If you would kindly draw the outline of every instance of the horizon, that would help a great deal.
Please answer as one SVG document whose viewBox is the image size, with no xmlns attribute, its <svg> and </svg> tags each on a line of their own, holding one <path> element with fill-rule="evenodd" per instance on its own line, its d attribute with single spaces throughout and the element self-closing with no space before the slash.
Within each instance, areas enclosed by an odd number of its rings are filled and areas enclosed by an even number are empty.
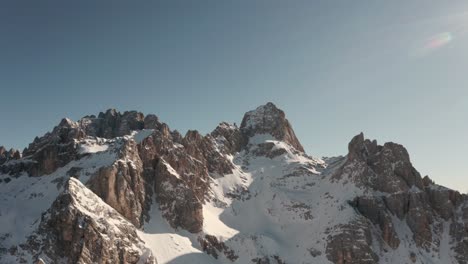
<svg viewBox="0 0 468 264">
<path fill-rule="evenodd" d="M 189 4 L 181 1 L 144 3 L 137 4 L 118 0 L 109 5 L 105 2 L 83 1 L 79 3 L 64 3 L 50 0 L 26 5 L 18 1 L 6 2 L 0 10 L 0 33 L 9 38 L 0 44 L 0 83 L 3 98 L 0 114 L 0 145 L 22 149 L 37 136 L 42 136 L 67 116 L 73 120 L 111 108 L 121 111 L 134 109 L 145 114 L 155 114 L 172 129 L 176 129 L 183 134 L 191 128 L 207 135 L 222 121 L 240 124 L 244 113 L 270 101 L 283 110 L 308 154 L 316 157 L 346 155 L 348 142 L 362 131 L 367 139 L 401 144 L 407 148 L 413 165 L 423 176 L 427 175 L 437 183 L 464 193 L 468 193 L 468 165 L 464 148 L 468 147 L 468 131 L 467 78 L 464 71 L 468 66 L 466 47 L 468 43 L 468 3 L 457 1 L 428 4 L 421 0 L 411 2 L 395 1 L 378 4 L 370 1 L 330 3 L 326 1 L 285 3 L 281 1 L 233 2 L 203 1 Z"/>
</svg>

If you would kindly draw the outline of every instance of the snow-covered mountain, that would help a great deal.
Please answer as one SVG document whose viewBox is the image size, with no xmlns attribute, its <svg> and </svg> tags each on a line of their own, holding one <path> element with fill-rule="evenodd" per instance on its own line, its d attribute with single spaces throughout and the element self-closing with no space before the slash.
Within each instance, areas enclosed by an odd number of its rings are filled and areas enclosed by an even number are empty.
<svg viewBox="0 0 468 264">
<path fill-rule="evenodd" d="M 76 122 L 65 119 L 49 133 L 33 141 L 22 153 L 0 147 L 0 263 L 169 263 L 173 264 L 218 263 L 439 263 L 468 263 L 468 196 L 435 184 L 427 176 L 423 178 L 412 165 L 406 148 L 394 143 L 379 144 L 364 138 L 363 134 L 355 136 L 349 144 L 349 153 L 345 156 L 320 159 L 307 155 L 283 112 L 271 102 L 245 114 L 240 127 L 222 122 L 211 134 L 203 136 L 196 131 L 188 131 L 184 137 L 154 116 L 132 111 L 121 113 L 111 109 L 97 116 L 87 116 Z"/>
</svg>

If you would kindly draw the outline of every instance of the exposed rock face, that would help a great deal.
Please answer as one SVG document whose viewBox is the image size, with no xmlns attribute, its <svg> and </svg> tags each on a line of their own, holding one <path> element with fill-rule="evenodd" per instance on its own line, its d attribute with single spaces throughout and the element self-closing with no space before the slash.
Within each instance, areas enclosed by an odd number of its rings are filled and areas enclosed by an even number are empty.
<svg viewBox="0 0 468 264">
<path fill-rule="evenodd" d="M 36 176 L 53 173 L 58 168 L 64 166 L 72 160 L 76 158 L 77 153 L 76 148 L 75 139 L 81 139 L 85 137 L 83 130 L 79 127 L 78 123 L 72 121 L 68 119 L 63 119 L 58 126 L 55 127 L 52 132 L 48 132 L 42 138 L 37 138 L 23 151 L 24 163 L 29 163 L 29 166 L 20 165 L 24 167 L 29 175 Z"/>
<path fill-rule="evenodd" d="M 393 250 L 399 247 L 400 241 L 394 229 L 393 223 L 391 218 L 391 214 L 386 209 L 384 202 L 380 199 L 375 197 L 357 197 L 352 204 L 359 212 L 373 223 L 379 227 L 382 233 L 382 238 Z"/>
<path fill-rule="evenodd" d="M 430 204 L 435 211 L 445 220 L 449 220 L 454 218 L 456 208 L 462 204 L 463 200 L 463 196 L 459 192 L 433 184 L 430 184 L 425 188 Z"/>
<path fill-rule="evenodd" d="M 383 240 L 393 249 L 398 248 L 399 242 L 392 225 L 391 215 L 395 214 L 401 219 L 405 219 L 408 225 L 414 234 L 414 238 L 418 246 L 428 249 L 433 241 L 431 225 L 433 221 L 428 199 L 424 189 L 422 178 L 412 165 L 407 152 L 402 145 L 387 143 L 382 146 L 378 145 L 376 141 L 365 140 L 362 133 L 353 138 L 349 145 L 348 162 L 344 165 L 341 177 L 350 177 L 359 185 L 369 190 L 389 193 L 384 197 L 366 197 L 356 198 L 354 204 L 361 214 L 368 218 L 373 223 L 379 226 L 382 232 Z"/>
<path fill-rule="evenodd" d="M 155 172 L 158 174 L 155 182 L 155 188 L 156 198 L 163 215 L 174 228 L 182 228 L 194 233 L 201 232 L 203 224 L 202 201 L 196 196 L 196 192 L 187 186 L 187 182 L 167 163 L 162 158 L 156 165 Z"/>
<path fill-rule="evenodd" d="M 105 112 L 106 113 L 100 112 L 97 118 L 94 116 L 90 116 L 82 118 L 79 122 L 81 128 L 85 131 L 86 135 L 96 137 L 108 138 L 112 138 L 127 135 L 133 130 L 139 130 L 145 128 L 145 118 L 143 114 L 139 112 L 135 111 L 127 111 L 122 114 L 114 109 L 110 109 Z M 150 117 L 147 121 L 152 122 L 155 120 Z"/>
<path fill-rule="evenodd" d="M 204 156 L 197 156 L 202 159 L 200 160 L 190 155 L 189 153 L 195 155 L 203 153 L 197 146 L 197 142 L 201 144 L 205 140 L 195 133 L 192 136 L 188 135 L 181 141 L 185 142 L 191 141 L 195 142 L 187 148 L 180 144 L 174 142 L 172 135 L 167 126 L 162 126 L 160 131 L 156 130 L 152 135 L 144 140 L 138 147 L 143 164 L 145 177 L 148 183 L 154 186 L 153 190 L 148 191 L 154 194 L 161 210 L 164 216 L 174 228 L 182 228 L 192 232 L 200 232 L 203 224 L 202 206 L 209 187 L 209 175 Z"/>
<path fill-rule="evenodd" d="M 127 221 L 90 191 L 76 179 L 70 178 L 65 190 L 55 201 L 50 209 L 43 215 L 38 232 L 30 237 L 27 247 L 33 252 L 36 260 L 43 259 L 47 263 L 140 263 L 151 264 L 156 262 L 151 252 L 138 237 L 134 226 Z"/>
<path fill-rule="evenodd" d="M 392 219 L 392 214 L 405 222 L 413 234 L 413 238 L 417 246 L 427 251 L 434 250 L 434 245 L 439 246 L 442 234 L 448 230 L 443 230 L 443 221 L 453 221 L 460 218 L 458 211 L 463 202 L 463 196 L 455 191 L 435 185 L 427 176 L 423 179 L 410 162 L 409 155 L 403 146 L 393 143 L 387 143 L 381 146 L 375 141 L 364 140 L 363 133 L 353 138 L 349 145 L 349 152 L 346 162 L 334 177 L 350 179 L 366 190 L 367 195 L 355 198 L 350 204 L 356 208 L 359 213 L 380 229 L 382 240 L 392 249 L 398 248 L 401 238 L 396 233 Z M 461 248 L 458 254 L 462 256 L 466 255 L 461 237 L 468 236 L 465 229 L 458 234 L 457 248 Z M 454 232 L 464 226 L 461 222 L 451 223 L 450 232 Z M 410 258 L 416 261 L 418 257 L 413 253 Z"/>
<path fill-rule="evenodd" d="M 290 144 L 298 151 L 304 152 L 303 148 L 296 136 L 289 122 L 286 118 L 284 112 L 276 107 L 273 103 L 270 102 L 265 105 L 261 106 L 256 109 L 245 114 L 241 124 L 241 131 L 248 141 L 248 138 L 257 134 L 270 134 L 276 139 Z"/>
<path fill-rule="evenodd" d="M 242 147 L 246 144 L 245 139 L 240 130 L 236 125 L 232 125 L 225 122 L 219 124 L 215 130 L 210 135 L 215 139 L 218 144 L 223 150 L 226 153 L 230 154 L 234 154 L 241 151 Z"/>
<path fill-rule="evenodd" d="M 457 254 L 456 258 L 459 263 L 464 264 L 468 263 L 468 197 L 464 196 L 464 202 L 459 208 L 462 214 L 457 216 L 458 219 L 454 220 L 450 226 L 450 232 L 449 230 L 450 235 L 453 239 L 455 241 L 455 245 L 454 249 Z"/>
<path fill-rule="evenodd" d="M 135 141 L 126 141 L 119 154 L 119 158 L 112 166 L 101 168 L 98 173 L 91 178 L 87 184 L 89 188 L 108 204 L 128 219 L 132 223 L 139 228 L 142 225 L 144 214 L 147 196 L 144 178 L 142 177 L 143 169 L 143 164 L 139 157 L 137 146 Z"/>
<path fill-rule="evenodd" d="M 366 223 L 361 220 L 356 220 L 358 221 L 339 227 L 341 232 L 336 235 L 332 235 L 327 239 L 329 239 L 326 253 L 329 260 L 336 264 L 363 264 L 367 263 L 369 264 L 378 263 L 379 257 L 374 252 L 371 247 L 372 243 L 372 238 L 370 230 Z"/>
<path fill-rule="evenodd" d="M 153 114 L 148 114 L 144 119 L 144 128 L 147 129 L 151 129 L 160 130 L 162 125 L 162 124 L 157 116 Z"/>
<path fill-rule="evenodd" d="M 386 143 L 382 146 L 378 145 L 376 141 L 365 140 L 362 133 L 352 139 L 349 145 L 348 163 L 345 167 L 348 165 L 363 168 L 362 172 L 356 174 L 356 182 L 376 190 L 388 193 L 394 193 L 402 191 L 407 191 L 414 186 L 422 190 L 423 185 L 421 176 L 411 164 L 408 153 L 403 146 L 391 142 Z"/>
<path fill-rule="evenodd" d="M 219 254 L 224 254 L 229 260 L 234 261 L 239 258 L 236 256 L 234 251 L 228 247 L 227 247 L 225 243 L 218 240 L 215 236 L 209 235 L 205 235 L 205 237 L 203 238 L 199 237 L 199 241 L 202 247 L 203 251 L 212 256 L 216 259 L 218 258 Z"/>
<path fill-rule="evenodd" d="M 196 159 L 201 161 L 207 168 L 209 173 L 214 173 L 218 175 L 222 175 L 232 173 L 232 164 L 226 157 L 226 153 L 222 153 L 221 150 L 217 149 L 214 138 L 209 135 L 204 137 L 200 135 L 197 131 L 190 130 L 182 140 L 182 144 L 185 148 L 188 154 Z"/>
</svg>

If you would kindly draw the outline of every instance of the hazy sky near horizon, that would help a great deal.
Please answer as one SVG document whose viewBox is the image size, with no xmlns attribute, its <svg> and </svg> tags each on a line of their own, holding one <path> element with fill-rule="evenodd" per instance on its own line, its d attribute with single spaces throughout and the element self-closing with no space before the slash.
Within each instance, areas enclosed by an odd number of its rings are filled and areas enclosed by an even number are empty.
<svg viewBox="0 0 468 264">
<path fill-rule="evenodd" d="M 350 138 L 362 131 L 367 138 L 401 143 L 407 147 L 416 168 L 424 175 L 429 174 L 436 182 L 464 192 L 468 191 L 468 73 L 468 1 L 375 1 L 367 0 L 281 1 L 277 0 L 201 1 L 7 1 L 0 2 L 0 99 L 0 145 L 22 149 L 36 136 L 51 130 L 64 117 L 75 119 L 111 108 L 155 113 L 172 128 L 184 132 L 192 128 L 208 134 L 220 121 L 240 122 L 244 112 L 271 101 L 284 110 L 308 153 L 315 156 L 345 155 Z"/>
</svg>

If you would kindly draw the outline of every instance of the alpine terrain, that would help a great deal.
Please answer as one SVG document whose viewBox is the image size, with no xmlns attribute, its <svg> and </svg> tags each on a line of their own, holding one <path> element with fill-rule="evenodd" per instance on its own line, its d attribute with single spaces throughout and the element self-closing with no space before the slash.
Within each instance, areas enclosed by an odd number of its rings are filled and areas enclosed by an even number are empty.
<svg viewBox="0 0 468 264">
<path fill-rule="evenodd" d="M 313 263 L 360 264 L 383 263 L 468 263 L 468 196 L 436 184 L 427 176 L 422 177 L 412 165 L 408 152 L 402 145 L 390 142 L 382 145 L 359 134 L 350 141 L 346 156 L 319 159 L 306 154 L 284 112 L 270 102 L 244 114 L 240 127 L 223 122 L 209 134 L 203 135 L 196 131 L 188 131 L 184 136 L 151 114 L 147 115 L 134 111 L 120 113 L 113 109 L 75 121 L 64 119 L 48 133 L 35 139 L 21 152 L 0 147 L 0 263 L 84 263 L 196 264 L 225 263 L 290 264 Z"/>
</svg>

